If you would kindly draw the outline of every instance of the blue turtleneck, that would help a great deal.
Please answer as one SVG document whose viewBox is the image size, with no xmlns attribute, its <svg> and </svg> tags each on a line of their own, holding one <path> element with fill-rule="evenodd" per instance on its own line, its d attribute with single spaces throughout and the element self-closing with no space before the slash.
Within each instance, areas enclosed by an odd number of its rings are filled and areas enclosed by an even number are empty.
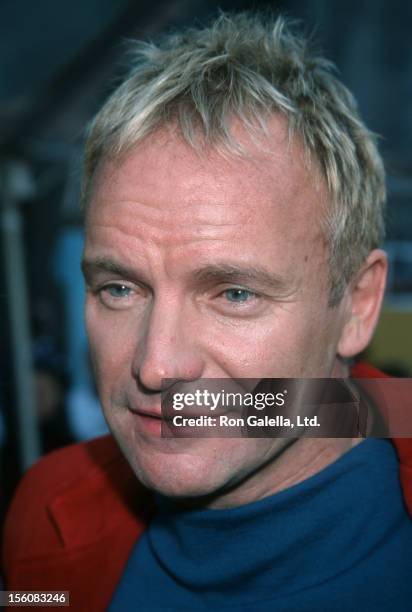
<svg viewBox="0 0 412 612">
<path fill-rule="evenodd" d="M 354 448 L 320 472 L 301 483 L 259 501 L 236 508 L 217 510 L 208 509 L 179 511 L 167 499 L 159 498 L 157 514 L 134 548 L 111 604 L 110 611 L 175 612 L 208 610 L 234 612 L 314 612 L 346 611 L 379 612 L 406 612 L 412 610 L 412 523 L 405 508 L 399 483 L 397 458 L 390 441 L 369 439 Z"/>
</svg>

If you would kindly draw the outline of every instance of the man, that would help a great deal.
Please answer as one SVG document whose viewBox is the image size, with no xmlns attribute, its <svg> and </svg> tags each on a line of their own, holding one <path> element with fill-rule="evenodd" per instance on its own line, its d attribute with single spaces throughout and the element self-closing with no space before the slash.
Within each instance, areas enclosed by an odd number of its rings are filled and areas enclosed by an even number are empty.
<svg viewBox="0 0 412 612">
<path fill-rule="evenodd" d="M 136 44 L 132 72 L 103 107 L 90 128 L 86 148 L 84 191 L 86 234 L 83 267 L 87 287 L 86 319 L 98 390 L 105 417 L 127 464 L 110 438 L 68 448 L 43 460 L 26 476 L 9 514 L 5 550 L 8 588 L 70 590 L 73 609 L 141 610 L 409 610 L 411 605 L 410 556 L 412 526 L 401 494 L 395 450 L 388 441 L 353 438 L 250 438 L 226 437 L 170 438 L 161 436 L 161 394 L 204 379 L 322 378 L 350 376 L 350 361 L 368 345 L 379 315 L 387 267 L 385 254 L 379 247 L 383 232 L 384 173 L 373 139 L 358 116 L 353 99 L 324 60 L 311 54 L 305 41 L 293 34 L 281 18 L 273 24 L 251 15 L 221 16 L 211 27 L 169 36 L 159 44 Z M 406 463 L 411 445 L 399 442 L 404 489 L 412 495 Z M 372 368 L 357 366 L 354 376 L 380 376 Z"/>
</svg>

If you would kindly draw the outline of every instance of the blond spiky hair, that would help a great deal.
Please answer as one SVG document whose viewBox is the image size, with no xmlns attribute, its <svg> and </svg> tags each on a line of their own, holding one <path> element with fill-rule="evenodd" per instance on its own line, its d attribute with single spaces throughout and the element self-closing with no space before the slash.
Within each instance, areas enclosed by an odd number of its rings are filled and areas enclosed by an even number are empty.
<svg viewBox="0 0 412 612">
<path fill-rule="evenodd" d="M 151 133 L 168 124 L 175 124 L 183 138 L 194 147 L 213 146 L 237 156 L 245 153 L 231 132 L 232 118 L 238 118 L 252 135 L 264 132 L 268 117 L 279 112 L 287 118 L 291 132 L 299 134 L 309 159 L 315 159 L 320 166 L 328 187 L 330 198 L 322 223 L 330 254 L 331 306 L 338 303 L 347 285 L 370 251 L 381 243 L 384 232 L 385 181 L 383 165 L 373 137 L 360 119 L 353 96 L 337 78 L 332 64 L 311 52 L 308 41 L 281 17 L 274 19 L 254 14 L 243 13 L 232 15 L 222 14 L 208 27 L 187 30 L 166 36 L 156 44 L 137 41 L 132 43 L 131 66 L 129 75 L 107 101 L 90 126 L 86 143 L 83 190 L 83 200 L 87 203 L 94 173 L 100 160 L 112 159 L 125 153 Z"/>
</svg>

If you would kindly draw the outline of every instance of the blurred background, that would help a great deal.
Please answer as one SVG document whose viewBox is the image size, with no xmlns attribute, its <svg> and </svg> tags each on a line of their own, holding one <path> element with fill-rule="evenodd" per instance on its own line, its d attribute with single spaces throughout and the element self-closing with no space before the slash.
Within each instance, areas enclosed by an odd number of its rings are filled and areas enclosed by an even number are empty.
<svg viewBox="0 0 412 612">
<path fill-rule="evenodd" d="M 372 364 L 398 376 L 410 376 L 412 371 L 412 31 L 412 3 L 407 0 L 281 0 L 273 2 L 237 0 L 39 0 L 0 0 L 0 265 L 2 281 L 0 291 L 0 435 L 1 477 L 0 510 L 3 514 L 19 477 L 39 456 L 62 445 L 100 435 L 106 431 L 91 378 L 82 311 L 83 284 L 79 266 L 83 240 L 79 199 L 79 190 L 84 129 L 122 73 L 126 38 L 155 37 L 165 30 L 207 20 L 220 9 L 234 11 L 269 7 L 300 21 L 309 32 L 313 32 L 324 54 L 337 64 L 342 80 L 353 90 L 367 125 L 381 136 L 380 145 L 387 167 L 389 193 L 387 247 L 390 257 L 389 288 L 378 331 L 366 356 Z"/>
</svg>

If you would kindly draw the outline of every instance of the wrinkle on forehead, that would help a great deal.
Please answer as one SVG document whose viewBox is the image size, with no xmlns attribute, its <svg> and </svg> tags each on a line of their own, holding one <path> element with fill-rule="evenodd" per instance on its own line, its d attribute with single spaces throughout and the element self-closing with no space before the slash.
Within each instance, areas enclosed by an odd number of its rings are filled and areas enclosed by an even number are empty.
<svg viewBox="0 0 412 612">
<path fill-rule="evenodd" d="M 308 167 L 303 145 L 297 135 L 290 139 L 286 120 L 277 114 L 268 123 L 268 136 L 258 142 L 251 138 L 239 121 L 233 120 L 233 132 L 247 150 L 247 156 L 225 157 L 215 148 L 209 147 L 199 152 L 168 129 L 162 129 L 150 135 L 125 157 L 100 163 L 96 177 L 96 191 L 103 180 L 106 193 L 97 195 L 100 201 L 104 197 L 111 199 L 113 190 L 118 196 L 118 185 L 122 183 L 123 199 L 133 200 L 138 189 L 141 204 L 166 207 L 172 212 L 187 204 L 194 208 L 203 202 L 224 206 L 236 202 L 228 197 L 226 186 L 231 181 L 235 180 L 245 202 L 256 205 L 256 199 L 266 199 L 272 185 L 282 197 L 277 197 L 275 202 L 278 206 L 296 199 L 298 206 L 303 184 L 317 193 L 317 199 L 323 202 L 327 199 L 327 188 L 315 163 Z M 170 184 L 174 185 L 175 194 L 170 193 Z M 253 182 L 252 194 L 250 187 L 250 177 Z M 151 196 L 156 191 L 156 200 Z"/>
<path fill-rule="evenodd" d="M 90 237 L 100 235 L 116 237 L 116 247 L 126 253 L 129 248 L 152 246 L 152 252 L 166 248 L 168 256 L 178 256 L 187 249 L 193 256 L 202 241 L 205 245 L 205 256 L 214 256 L 221 241 L 227 251 L 233 250 L 239 260 L 243 257 L 242 245 L 245 244 L 245 255 L 265 251 L 277 264 L 282 259 L 289 259 L 289 267 L 304 264 L 304 256 L 317 257 L 325 251 L 320 221 L 325 191 L 320 192 L 316 181 L 303 161 L 304 152 L 299 140 L 289 143 L 285 126 L 278 118 L 271 130 L 271 154 L 261 150 L 255 143 L 250 143 L 250 154 L 248 158 L 225 159 L 211 148 L 205 155 L 200 155 L 187 144 L 165 132 L 152 135 L 120 162 L 108 162 L 101 164 L 87 218 L 87 230 Z"/>
</svg>

